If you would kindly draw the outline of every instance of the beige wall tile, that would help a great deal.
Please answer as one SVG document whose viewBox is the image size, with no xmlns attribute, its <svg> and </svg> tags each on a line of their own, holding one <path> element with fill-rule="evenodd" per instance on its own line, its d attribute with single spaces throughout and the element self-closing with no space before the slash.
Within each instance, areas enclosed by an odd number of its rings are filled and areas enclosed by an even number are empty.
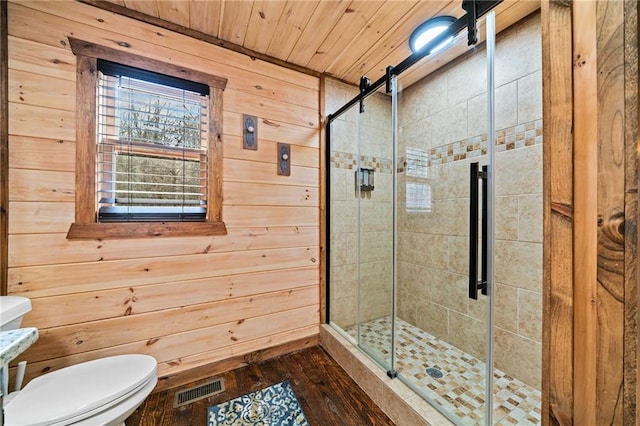
<svg viewBox="0 0 640 426">
<path fill-rule="evenodd" d="M 385 88 L 381 88 L 378 92 L 369 96 L 365 100 L 365 112 L 361 114 L 361 123 L 365 126 L 380 129 L 391 129 L 391 97 L 380 92 Z"/>
<path fill-rule="evenodd" d="M 390 202 L 384 202 L 372 201 L 362 202 L 361 199 L 359 210 L 356 214 L 359 214 L 360 222 L 360 232 L 365 232 L 384 231 L 389 229 L 392 223 L 392 216 L 393 210 Z M 377 193 L 375 197 L 380 196 Z"/>
<path fill-rule="evenodd" d="M 509 127 L 514 126 L 518 123 L 518 115 L 519 103 L 517 87 L 516 81 L 502 85 L 496 88 L 495 95 L 495 127 L 497 130 Z"/>
<path fill-rule="evenodd" d="M 487 322 L 487 313 L 489 300 L 488 297 L 479 293 L 477 300 L 473 300 L 469 299 L 468 304 L 468 314 L 475 319 L 483 322 Z"/>
<path fill-rule="evenodd" d="M 509 332 L 500 328 L 496 328 L 494 332 L 494 339 L 495 341 L 494 352 L 495 367 L 517 378 L 537 389 L 540 389 L 541 367 L 541 344 L 521 336 Z"/>
<path fill-rule="evenodd" d="M 469 254 L 469 237 L 448 236 L 449 255 L 449 259 L 448 267 L 449 271 L 460 274 L 469 274 L 469 268 L 468 258 Z"/>
<path fill-rule="evenodd" d="M 511 241 L 501 241 L 499 240 L 495 242 L 495 278 L 497 282 L 522 288 L 535 291 L 542 291 L 542 244 L 538 243 Z"/>
<path fill-rule="evenodd" d="M 346 170 L 334 167 L 331 167 L 330 171 L 331 187 L 331 199 L 337 201 L 346 201 L 353 198 L 353 182 L 351 181 L 351 185 L 348 184 L 347 174 Z"/>
<path fill-rule="evenodd" d="M 522 77 L 518 80 L 517 85 L 518 100 L 517 104 L 518 114 L 518 124 L 525 123 L 542 118 L 542 71 L 538 71 Z"/>
<path fill-rule="evenodd" d="M 357 281 L 357 264 L 346 264 L 348 265 L 340 266 L 332 265 L 331 268 L 332 280 L 351 281 Z"/>
<path fill-rule="evenodd" d="M 401 319 L 417 327 L 417 309 L 418 303 L 415 295 L 410 293 L 406 291 L 398 290 L 397 294 L 396 311 L 397 316 Z"/>
<path fill-rule="evenodd" d="M 419 304 L 429 301 L 441 300 L 444 298 L 441 295 L 443 291 L 442 288 L 446 286 L 446 282 L 450 280 L 449 277 L 450 273 L 444 270 L 427 267 L 420 265 L 413 271 L 419 275 L 415 278 L 416 284 L 413 288 L 413 296 Z"/>
<path fill-rule="evenodd" d="M 420 413 L 423 418 L 428 419 L 428 424 L 432 426 L 449 426 L 454 424 L 441 414 L 437 410 L 418 395 L 414 395 L 406 400 L 409 405 L 415 410 Z"/>
<path fill-rule="evenodd" d="M 462 236 L 468 235 L 469 227 L 469 216 L 467 212 L 469 211 L 469 198 L 452 198 L 448 199 L 442 200 L 433 203 L 441 218 L 439 226 L 434 225 L 435 230 L 439 228 L 439 232 L 447 235 Z"/>
<path fill-rule="evenodd" d="M 465 99 L 464 101 L 453 105 L 448 108 L 433 115 L 432 124 L 432 142 L 433 146 L 438 146 L 465 139 L 467 138 L 467 103 Z"/>
<path fill-rule="evenodd" d="M 345 255 L 347 265 L 355 265 L 358 261 L 358 251 L 359 235 L 354 232 L 344 233 L 346 244 L 346 257 Z"/>
<path fill-rule="evenodd" d="M 481 94 L 467 100 L 468 114 L 468 127 L 467 131 L 468 137 L 471 137 L 486 134 L 487 130 L 488 119 L 487 96 L 486 91 Z"/>
<path fill-rule="evenodd" d="M 330 237 L 331 250 L 330 251 L 330 264 L 335 266 L 344 265 L 346 264 L 346 239 L 344 234 L 339 234 L 333 233 Z"/>
<path fill-rule="evenodd" d="M 383 393 L 384 383 L 363 364 L 356 359 L 355 358 L 350 369 L 349 374 L 364 391 L 375 401 L 380 401 L 383 397 Z"/>
<path fill-rule="evenodd" d="M 387 259 L 391 260 L 393 253 L 392 248 L 392 232 L 390 227 L 388 231 L 381 231 L 363 232 L 360 236 L 360 258 L 361 262 L 368 262 Z"/>
<path fill-rule="evenodd" d="M 340 233 L 345 232 L 352 232 L 357 227 L 358 219 L 357 203 L 354 201 L 341 201 L 335 200 L 330 205 L 332 232 Z"/>
<path fill-rule="evenodd" d="M 325 116 L 336 111 L 345 104 L 358 93 L 358 88 L 352 85 L 347 84 L 331 78 L 324 79 L 326 83 L 325 92 L 326 97 L 325 102 Z"/>
<path fill-rule="evenodd" d="M 440 339 L 447 341 L 449 340 L 449 323 L 448 325 L 449 310 L 441 305 L 429 302 L 422 302 L 417 306 L 416 315 L 416 321 L 415 325 L 421 329 Z"/>
<path fill-rule="evenodd" d="M 447 164 L 448 169 L 449 169 L 446 182 L 442 181 L 438 183 L 444 187 L 449 198 L 468 198 L 470 193 L 469 185 L 470 167 L 471 160 L 459 160 Z M 464 212 L 456 212 L 456 214 L 464 214 Z"/>
<path fill-rule="evenodd" d="M 537 342 L 541 342 L 542 338 L 542 294 L 538 292 L 534 292 L 520 289 L 518 291 L 518 334 L 531 339 Z"/>
<path fill-rule="evenodd" d="M 391 204 L 393 193 L 392 195 L 393 185 L 393 176 L 390 172 L 384 171 L 386 172 L 374 171 L 374 180 L 375 188 L 373 192 L 377 192 L 379 194 L 385 194 L 384 199 L 389 201 Z M 390 203 L 389 208 L 390 209 L 394 208 Z"/>
<path fill-rule="evenodd" d="M 511 31 L 503 35 L 498 35 L 496 42 L 495 63 L 495 73 L 496 85 L 500 86 L 518 79 L 532 72 L 532 71 L 541 69 L 542 57 L 540 23 L 540 14 L 535 19 L 531 20 L 523 26 L 515 28 L 516 32 Z"/>
<path fill-rule="evenodd" d="M 542 193 L 542 145 L 535 145 L 530 147 L 506 151 L 497 153 L 496 158 L 496 196 L 512 195 L 533 194 Z"/>
<path fill-rule="evenodd" d="M 355 153 L 357 149 L 358 133 L 358 128 L 356 123 L 339 120 L 332 121 L 331 130 L 331 150 L 334 151 Z"/>
<path fill-rule="evenodd" d="M 417 112 L 417 106 L 420 101 L 415 95 L 414 97 L 415 90 L 410 89 L 398 91 L 398 110 L 403 113 L 398 115 L 398 123 L 400 128 L 402 128 L 417 120 L 419 116 Z"/>
<path fill-rule="evenodd" d="M 365 290 L 360 292 L 359 297 L 360 300 L 359 305 L 359 319 L 361 322 L 365 322 L 391 315 L 393 301 L 390 292 L 372 291 L 367 291 Z"/>
<path fill-rule="evenodd" d="M 360 276 L 364 278 L 368 278 L 385 275 L 385 276 L 390 277 L 392 273 L 392 262 L 390 258 L 388 259 L 371 262 L 361 263 Z"/>
<path fill-rule="evenodd" d="M 419 292 L 424 285 L 424 281 L 427 275 L 427 268 L 424 266 L 400 260 L 398 262 L 398 290 L 413 295 L 412 297 L 421 297 Z M 401 234 L 399 238 L 403 238 Z"/>
<path fill-rule="evenodd" d="M 487 88 L 486 69 L 487 69 L 485 52 L 484 50 L 466 59 L 452 68 L 448 69 L 446 73 L 447 79 L 447 98 L 450 106 L 456 105 L 480 94 L 486 92 Z"/>
<path fill-rule="evenodd" d="M 427 150 L 433 146 L 432 136 L 433 126 L 432 116 L 427 116 L 412 122 L 401 127 L 399 138 L 403 144 L 401 148 L 406 149 L 406 147 Z"/>
<path fill-rule="evenodd" d="M 330 320 L 335 323 L 343 329 L 346 329 L 355 325 L 357 320 L 357 299 L 354 297 L 346 297 L 338 298 L 331 296 L 331 305 Z"/>
<path fill-rule="evenodd" d="M 495 238 L 505 240 L 518 240 L 518 224 L 519 216 L 518 203 L 519 199 L 515 196 L 503 196 L 495 198 Z"/>
<path fill-rule="evenodd" d="M 415 86 L 415 91 L 414 96 L 417 101 L 417 118 L 425 117 L 446 109 L 449 105 L 448 100 L 448 86 L 447 75 L 444 73 L 429 79 L 425 83 L 412 86 L 412 90 Z"/>
<path fill-rule="evenodd" d="M 383 129 L 367 125 L 361 125 L 359 129 L 360 130 L 359 145 L 360 155 L 365 155 L 380 158 L 386 158 L 391 159 L 393 155 L 392 146 L 393 148 L 392 139 L 393 136 L 390 128 Z"/>
<path fill-rule="evenodd" d="M 518 196 L 518 240 L 523 241 L 542 242 L 543 234 L 543 208 L 542 210 L 543 201 L 542 194 Z"/>
<path fill-rule="evenodd" d="M 339 333 L 330 326 L 326 325 L 320 325 L 320 341 L 322 346 L 324 347 L 334 360 L 344 368 L 347 362 L 347 359 L 352 356 L 348 348 L 353 346 L 342 337 L 337 334 Z"/>
<path fill-rule="evenodd" d="M 475 319 L 469 316 L 450 311 L 449 316 L 449 337 L 448 342 L 460 349 L 480 359 L 484 359 L 486 351 L 486 338 L 487 334 L 486 327 L 486 322 Z"/>
<path fill-rule="evenodd" d="M 518 331 L 518 305 L 518 290 L 514 287 L 497 284 L 495 286 L 494 316 L 495 326 L 499 327 L 517 334 Z"/>
<path fill-rule="evenodd" d="M 399 236 L 398 243 L 399 260 L 443 270 L 447 269 L 448 259 L 448 237 L 445 235 L 439 235 L 423 233 L 405 232 Z"/>
<path fill-rule="evenodd" d="M 470 299 L 468 297 L 468 275 L 457 274 L 446 271 L 439 271 L 439 273 L 433 272 L 426 281 L 428 286 L 432 301 L 460 313 L 468 314 L 468 303 Z"/>
<path fill-rule="evenodd" d="M 331 267 L 331 291 L 330 296 L 331 314 L 331 320 L 345 328 L 354 325 L 356 321 L 357 311 L 357 276 L 350 267 Z"/>
<path fill-rule="evenodd" d="M 381 407 L 386 414 L 391 418 L 394 423 L 400 425 L 427 426 L 430 424 L 413 410 L 409 404 L 403 400 L 394 392 L 384 387 L 384 395 Z"/>
</svg>

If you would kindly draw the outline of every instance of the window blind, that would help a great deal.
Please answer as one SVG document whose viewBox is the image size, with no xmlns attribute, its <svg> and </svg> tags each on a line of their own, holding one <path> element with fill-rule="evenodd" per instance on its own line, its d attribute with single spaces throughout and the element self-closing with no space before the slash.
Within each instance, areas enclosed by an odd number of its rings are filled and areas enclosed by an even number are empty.
<svg viewBox="0 0 640 426">
<path fill-rule="evenodd" d="M 98 77 L 97 184 L 98 221 L 202 221 L 206 219 L 208 168 L 208 86 L 100 60 L 98 66 L 100 73 Z"/>
<path fill-rule="evenodd" d="M 432 208 L 432 200 L 431 185 L 428 183 L 429 179 L 429 155 L 427 151 L 415 148 L 406 148 L 406 177 L 412 181 L 406 183 L 405 187 L 406 191 L 406 212 L 421 213 L 431 212 Z"/>
<path fill-rule="evenodd" d="M 406 170 L 407 176 L 421 178 L 428 178 L 429 176 L 428 162 L 429 156 L 427 151 L 422 150 L 414 148 L 406 148 Z"/>
</svg>

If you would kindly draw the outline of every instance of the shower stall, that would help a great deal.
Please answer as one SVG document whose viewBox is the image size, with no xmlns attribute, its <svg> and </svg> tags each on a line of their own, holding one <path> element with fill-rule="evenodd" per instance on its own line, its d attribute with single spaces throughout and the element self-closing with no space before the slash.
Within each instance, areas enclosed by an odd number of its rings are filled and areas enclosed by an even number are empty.
<svg viewBox="0 0 640 426">
<path fill-rule="evenodd" d="M 327 128 L 327 247 L 327 317 L 329 324 L 396 380 L 400 380 L 455 424 L 539 424 L 541 416 L 540 405 L 542 298 L 542 100 L 540 22 L 539 12 L 495 36 L 495 14 L 491 11 L 477 20 L 479 43 L 469 48 L 467 31 L 459 31 L 446 48 L 461 51 L 457 59 L 436 69 L 437 52 L 398 71 L 390 66 L 383 84 L 374 88 L 364 77 L 359 90 L 336 80 L 327 80 L 325 89 L 329 112 Z"/>
</svg>

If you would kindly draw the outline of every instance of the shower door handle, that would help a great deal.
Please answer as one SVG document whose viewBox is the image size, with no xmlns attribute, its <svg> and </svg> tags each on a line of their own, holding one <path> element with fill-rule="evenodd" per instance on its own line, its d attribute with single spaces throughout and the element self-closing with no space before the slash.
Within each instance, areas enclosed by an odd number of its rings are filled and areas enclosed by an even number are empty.
<svg viewBox="0 0 640 426">
<path fill-rule="evenodd" d="M 488 184 L 489 178 L 487 165 L 482 165 L 482 173 L 479 178 L 482 179 L 482 227 L 481 232 L 482 242 L 481 246 L 482 250 L 481 255 L 481 283 L 479 283 L 479 287 L 483 295 L 487 295 L 488 289 L 487 269 L 488 263 Z"/>
<path fill-rule="evenodd" d="M 478 162 L 470 163 L 470 203 L 469 226 L 469 279 L 468 296 L 472 299 L 478 299 L 478 289 L 485 295 L 487 294 L 487 235 L 487 209 L 488 169 L 486 165 L 482 167 L 482 171 L 480 171 Z M 481 260 L 480 264 L 481 268 L 481 277 L 479 281 L 478 276 L 478 250 L 479 228 L 478 224 L 479 214 L 479 180 L 482 180 L 482 202 L 481 229 L 482 235 Z"/>
</svg>

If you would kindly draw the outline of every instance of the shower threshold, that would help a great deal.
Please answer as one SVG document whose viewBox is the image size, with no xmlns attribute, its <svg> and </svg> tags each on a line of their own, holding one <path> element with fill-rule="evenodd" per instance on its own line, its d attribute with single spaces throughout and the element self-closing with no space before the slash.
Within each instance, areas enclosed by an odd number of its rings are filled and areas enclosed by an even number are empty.
<svg viewBox="0 0 640 426">
<path fill-rule="evenodd" d="M 402 320 L 396 319 L 396 370 L 401 376 L 409 381 L 430 399 L 455 416 L 461 425 L 475 425 L 484 423 L 485 383 L 485 363 L 453 346 Z M 537 425 L 541 423 L 541 396 L 540 391 L 497 369 L 494 369 L 494 400 L 493 415 L 494 423 L 498 425 Z M 384 359 L 389 359 L 391 317 L 384 317 L 361 324 L 361 343 Z M 343 330 L 355 340 L 356 334 L 355 327 Z M 429 374 L 428 369 L 437 369 L 443 376 Z"/>
</svg>

